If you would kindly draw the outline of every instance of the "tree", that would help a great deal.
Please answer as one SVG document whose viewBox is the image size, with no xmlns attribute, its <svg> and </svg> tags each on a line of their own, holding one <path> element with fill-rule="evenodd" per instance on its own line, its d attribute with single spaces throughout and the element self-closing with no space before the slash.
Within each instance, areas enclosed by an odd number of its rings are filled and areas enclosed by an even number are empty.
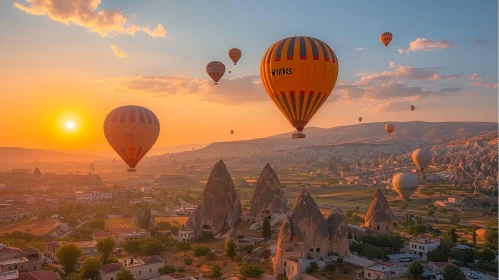
<svg viewBox="0 0 499 280">
<path fill-rule="evenodd" d="M 220 278 L 222 275 L 221 268 L 220 266 L 215 264 L 211 266 L 209 271 L 207 275 L 207 278 L 212 279 Z"/>
<path fill-rule="evenodd" d="M 254 246 L 250 244 L 246 245 L 245 245 L 241 247 L 241 251 L 245 252 L 247 254 L 251 254 L 253 252 Z"/>
<path fill-rule="evenodd" d="M 425 226 L 421 224 L 415 224 L 417 225 L 413 225 L 409 226 L 408 231 L 409 234 L 416 235 L 420 235 L 426 232 L 427 230 L 426 226 Z"/>
<path fill-rule="evenodd" d="M 198 238 L 198 241 L 203 242 L 209 241 L 213 239 L 214 239 L 214 235 L 211 231 L 208 231 L 201 233 Z"/>
<path fill-rule="evenodd" d="M 115 240 L 111 237 L 107 237 L 98 241 L 96 246 L 101 255 L 102 263 L 103 265 L 107 264 L 110 257 L 114 249 L 116 244 Z"/>
<path fill-rule="evenodd" d="M 265 216 L 263 223 L 263 229 L 262 236 L 265 238 L 267 238 L 271 236 L 271 227 L 269 219 L 266 217 Z"/>
<path fill-rule="evenodd" d="M 459 213 L 455 212 L 454 212 L 449 219 L 451 224 L 456 225 L 460 222 L 460 217 Z"/>
<path fill-rule="evenodd" d="M 194 248 L 192 250 L 194 254 L 198 259 L 203 256 L 206 256 L 207 253 L 211 251 L 210 248 L 209 248 L 205 246 L 197 245 L 198 246 L 194 246 Z"/>
<path fill-rule="evenodd" d="M 485 236 L 486 243 L 486 247 L 488 247 L 493 250 L 497 250 L 498 248 L 498 230 L 496 229 L 491 229 L 493 230 L 488 230 Z"/>
<path fill-rule="evenodd" d="M 206 255 L 206 259 L 209 261 L 215 261 L 217 257 L 215 253 L 211 252 L 208 252 Z"/>
<path fill-rule="evenodd" d="M 271 250 L 267 248 L 264 249 L 259 252 L 259 256 L 263 258 L 270 258 L 271 254 Z"/>
<path fill-rule="evenodd" d="M 138 253 L 140 250 L 140 240 L 134 239 L 135 240 L 130 240 L 126 241 L 124 247 L 125 251 L 126 251 L 131 254 Z"/>
<path fill-rule="evenodd" d="M 83 263 L 82 266 L 81 270 L 81 274 L 84 279 L 96 279 L 99 275 L 99 270 L 101 266 L 101 265 L 100 261 L 98 257 L 87 257 Z"/>
<path fill-rule="evenodd" d="M 240 274 L 245 278 L 256 279 L 260 278 L 263 275 L 264 271 L 260 266 L 256 265 L 251 265 L 248 264 L 241 266 L 239 269 Z"/>
<path fill-rule="evenodd" d="M 47 264 L 44 266 L 42 266 L 42 269 L 48 271 L 52 271 L 57 272 L 59 270 L 59 266 L 58 266 L 54 264 Z"/>
<path fill-rule="evenodd" d="M 336 264 L 340 264 L 343 263 L 344 259 L 342 257 L 338 257 L 336 261 L 338 263 Z"/>
<path fill-rule="evenodd" d="M 148 239 L 144 241 L 143 241 L 141 245 L 139 247 L 142 254 L 147 256 L 158 255 L 161 253 L 162 248 L 162 244 L 159 240 L 155 239 Z"/>
<path fill-rule="evenodd" d="M 94 230 L 97 229 L 104 229 L 105 227 L 105 221 L 101 219 L 95 219 L 91 221 L 87 224 L 87 227 Z"/>
<path fill-rule="evenodd" d="M 456 229 L 451 227 L 449 227 L 447 233 L 446 232 L 446 237 L 450 242 L 451 240 L 453 244 L 457 243 L 458 236 L 456 232 Z"/>
<path fill-rule="evenodd" d="M 314 261 L 309 264 L 309 265 L 306 269 L 306 273 L 309 274 L 313 273 L 318 271 L 318 264 Z"/>
<path fill-rule="evenodd" d="M 81 274 L 79 273 L 74 272 L 70 274 L 63 279 L 65 280 L 83 280 L 83 278 Z"/>
<path fill-rule="evenodd" d="M 447 262 L 448 260 L 448 255 L 441 249 L 438 248 L 428 253 L 428 261 L 439 262 Z"/>
<path fill-rule="evenodd" d="M 230 238 L 225 242 L 225 255 L 229 257 L 232 261 L 236 254 L 236 245 L 234 241 Z"/>
<path fill-rule="evenodd" d="M 411 275 L 413 279 L 420 279 L 420 277 L 424 272 L 424 267 L 418 262 L 413 262 L 409 265 L 408 270 L 409 274 Z"/>
<path fill-rule="evenodd" d="M 178 252 L 182 251 L 182 253 L 183 251 L 185 256 L 185 252 L 191 249 L 191 244 L 189 242 L 185 241 L 181 241 L 177 243 L 176 242 L 175 249 Z"/>
<path fill-rule="evenodd" d="M 444 279 L 461 280 L 466 280 L 466 276 L 465 275 L 461 270 L 461 269 L 456 266 L 452 265 L 448 265 L 444 270 L 442 275 Z"/>
<path fill-rule="evenodd" d="M 417 216 L 417 225 L 421 225 L 422 223 L 421 217 L 419 216 Z"/>
<path fill-rule="evenodd" d="M 135 278 L 132 272 L 123 268 L 121 268 L 121 270 L 116 273 L 116 280 L 135 280 Z"/>
<path fill-rule="evenodd" d="M 192 265 L 193 261 L 192 258 L 190 258 L 189 256 L 184 259 L 184 264 L 187 265 Z"/>
<path fill-rule="evenodd" d="M 433 228 L 433 234 L 437 237 L 439 237 L 442 233 L 440 229 L 438 228 Z"/>
<path fill-rule="evenodd" d="M 75 269 L 75 266 L 79 260 L 82 255 L 82 250 L 78 246 L 74 244 L 67 243 L 62 245 L 58 248 L 56 252 L 56 256 L 57 258 L 64 268 L 65 273 L 68 274 L 72 273 Z"/>
<path fill-rule="evenodd" d="M 495 255 L 493 251 L 489 249 L 484 249 L 480 254 L 480 259 L 484 261 L 488 261 L 491 262 L 495 260 Z"/>
<path fill-rule="evenodd" d="M 175 267 L 172 265 L 171 265 L 166 264 L 161 267 L 160 267 L 159 271 L 161 275 L 173 273 L 177 272 L 176 271 Z"/>
</svg>

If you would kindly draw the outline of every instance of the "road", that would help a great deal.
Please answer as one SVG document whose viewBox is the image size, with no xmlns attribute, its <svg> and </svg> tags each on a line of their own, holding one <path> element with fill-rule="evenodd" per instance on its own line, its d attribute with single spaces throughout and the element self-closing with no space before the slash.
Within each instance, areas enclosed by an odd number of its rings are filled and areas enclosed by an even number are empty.
<svg viewBox="0 0 499 280">
<path fill-rule="evenodd" d="M 85 221 L 79 224 L 79 225 L 72 229 L 67 232 L 59 237 L 59 238 L 63 238 L 67 236 L 73 232 L 73 230 L 79 228 L 88 222 L 89 221 Z"/>
<path fill-rule="evenodd" d="M 480 272 L 480 273 L 482 276 L 483 277 L 478 279 L 483 280 L 495 280 L 499 278 L 493 276 L 484 274 L 485 273 Z M 469 277 L 468 274 L 471 270 L 467 268 L 462 268 L 463 272 L 465 273 L 466 277 L 468 280 L 472 280 L 474 278 Z"/>
</svg>

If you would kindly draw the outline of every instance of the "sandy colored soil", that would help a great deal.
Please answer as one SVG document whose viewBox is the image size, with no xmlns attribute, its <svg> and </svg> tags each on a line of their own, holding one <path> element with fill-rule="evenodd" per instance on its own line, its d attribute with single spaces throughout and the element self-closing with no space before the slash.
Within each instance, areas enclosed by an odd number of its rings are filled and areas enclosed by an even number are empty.
<svg viewBox="0 0 499 280">
<path fill-rule="evenodd" d="M 185 224 L 188 219 L 188 217 L 155 217 L 155 219 L 156 223 L 161 222 L 177 223 L 181 225 Z"/>
<path fill-rule="evenodd" d="M 114 219 L 107 219 L 105 220 L 105 224 L 106 228 L 136 228 L 137 226 L 135 225 L 134 218 L 116 218 Z"/>
<path fill-rule="evenodd" d="M 35 235 L 43 235 L 51 230 L 56 227 L 56 221 L 52 220 L 41 220 L 39 221 L 35 221 L 16 223 L 11 223 L 0 225 L 0 234 L 16 231 L 22 231 L 31 233 Z"/>
</svg>

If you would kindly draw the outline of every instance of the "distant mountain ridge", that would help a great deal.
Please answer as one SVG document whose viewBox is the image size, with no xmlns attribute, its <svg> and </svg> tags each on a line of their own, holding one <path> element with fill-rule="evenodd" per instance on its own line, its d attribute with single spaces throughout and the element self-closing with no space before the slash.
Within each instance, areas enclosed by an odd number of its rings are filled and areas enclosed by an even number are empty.
<svg viewBox="0 0 499 280">
<path fill-rule="evenodd" d="M 90 155 L 86 155 L 71 153 L 50 151 L 48 150 L 34 149 L 15 147 L 0 147 L 0 163 L 5 164 L 13 164 L 26 163 L 36 161 L 92 161 L 96 159 L 104 158 L 104 156 Z"/>
</svg>

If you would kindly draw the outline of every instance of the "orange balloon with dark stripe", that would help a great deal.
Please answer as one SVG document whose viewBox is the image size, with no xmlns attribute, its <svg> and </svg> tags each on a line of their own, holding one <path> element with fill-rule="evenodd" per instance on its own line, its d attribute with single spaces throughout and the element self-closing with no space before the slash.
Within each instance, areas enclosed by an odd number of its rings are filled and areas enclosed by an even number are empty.
<svg viewBox="0 0 499 280">
<path fill-rule="evenodd" d="M 385 32 L 380 35 L 380 40 L 385 46 L 386 48 L 390 42 L 391 42 L 393 37 L 392 33 L 388 32 Z"/>
<path fill-rule="evenodd" d="M 104 130 L 105 136 L 110 145 L 129 167 L 129 171 L 135 171 L 136 166 L 152 147 L 155 143 L 159 135 L 160 129 L 160 124 L 158 119 L 153 112 L 146 108 L 138 106 L 129 105 L 119 107 L 110 112 L 107 116 L 104 122 Z"/>
<path fill-rule="evenodd" d="M 242 51 L 237 48 L 233 48 L 229 50 L 229 57 L 233 62 L 235 66 L 237 62 L 238 62 L 242 55 Z"/>
<path fill-rule="evenodd" d="M 296 138 L 304 138 L 303 129 L 330 95 L 335 85 L 338 75 L 338 60 L 333 50 L 323 41 L 308 37 L 298 36 L 283 39 L 271 45 L 264 55 L 261 62 L 260 71 L 262 82 L 269 96 L 288 120 L 298 132 Z"/>
</svg>

